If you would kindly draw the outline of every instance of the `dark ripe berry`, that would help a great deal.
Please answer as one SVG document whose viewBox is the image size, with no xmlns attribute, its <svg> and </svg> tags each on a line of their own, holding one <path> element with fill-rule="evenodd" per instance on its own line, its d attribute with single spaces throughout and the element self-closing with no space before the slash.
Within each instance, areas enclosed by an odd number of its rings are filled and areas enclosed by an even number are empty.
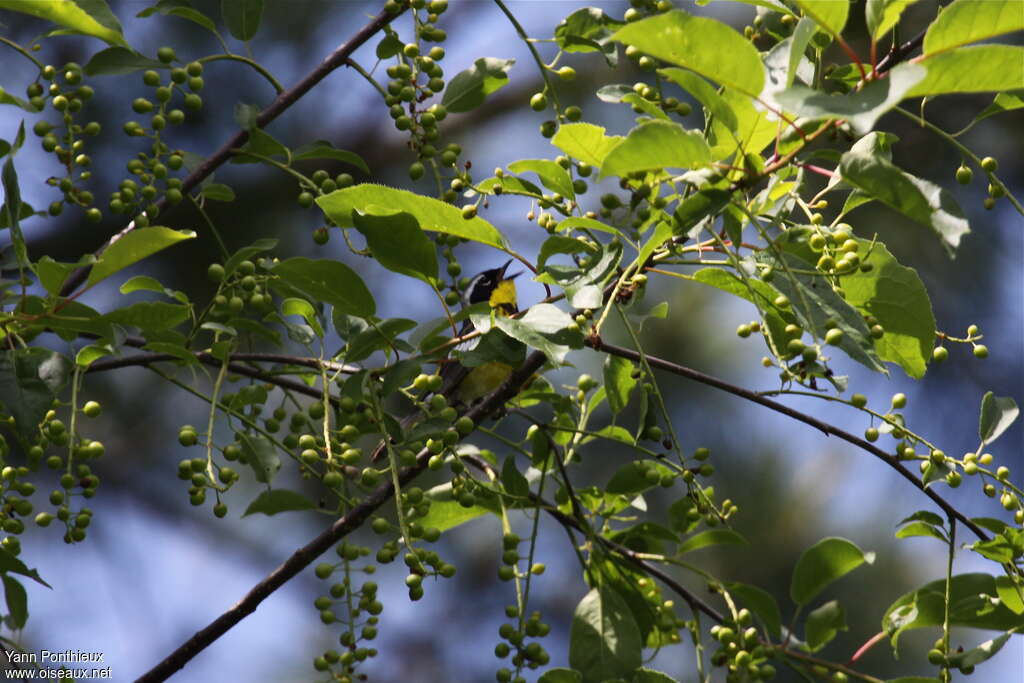
<svg viewBox="0 0 1024 683">
<path fill-rule="evenodd" d="M 330 235 L 328 228 L 322 226 L 313 231 L 313 239 L 314 243 L 321 246 L 325 244 L 329 241 Z"/>
<path fill-rule="evenodd" d="M 554 120 L 549 120 L 542 123 L 540 127 L 540 132 L 543 137 L 547 138 L 551 138 L 557 131 L 557 124 Z"/>
</svg>

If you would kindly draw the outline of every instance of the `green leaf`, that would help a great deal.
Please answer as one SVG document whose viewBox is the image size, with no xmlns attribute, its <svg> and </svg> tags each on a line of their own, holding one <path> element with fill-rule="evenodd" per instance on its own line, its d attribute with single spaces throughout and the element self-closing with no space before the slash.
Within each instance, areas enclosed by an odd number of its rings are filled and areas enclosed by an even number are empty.
<svg viewBox="0 0 1024 683">
<path fill-rule="evenodd" d="M 378 59 L 384 60 L 394 56 L 401 52 L 404 45 L 395 32 L 389 27 L 385 27 L 386 34 L 377 45 L 375 52 Z"/>
<path fill-rule="evenodd" d="M 537 680 L 537 683 L 583 683 L 583 678 L 581 673 L 572 669 L 560 668 L 556 668 L 545 671 Z"/>
<path fill-rule="evenodd" d="M 556 228 L 557 232 L 563 232 L 574 229 L 581 230 L 591 230 L 603 232 L 619 237 L 623 236 L 621 231 L 614 227 L 586 217 L 568 217 L 559 222 Z"/>
<path fill-rule="evenodd" d="M 30 569 L 19 559 L 4 548 L 0 548 L 0 572 L 5 573 L 9 572 L 25 576 L 48 588 L 53 588 L 41 578 L 36 569 Z"/>
<path fill-rule="evenodd" d="M 1018 628 L 1024 623 L 1020 615 L 1016 614 L 1001 603 L 993 605 L 989 597 L 997 594 L 995 577 L 982 573 L 954 575 L 950 585 L 950 625 L 1001 631 Z M 898 598 L 886 611 L 882 620 L 882 627 L 890 635 L 892 646 L 896 648 L 900 634 L 908 630 L 927 627 L 940 627 L 944 624 L 946 583 L 944 578 L 927 584 Z"/>
<path fill-rule="evenodd" d="M 95 258 L 91 255 L 84 257 L 77 263 L 63 263 L 55 261 L 49 256 L 45 255 L 33 266 L 41 285 L 52 295 L 58 295 L 67 277 L 77 268 L 95 263 Z"/>
<path fill-rule="evenodd" d="M 928 69 L 927 77 L 910 90 L 906 97 L 930 96 L 953 93 L 1008 91 L 1024 88 L 1024 70 L 1019 68 L 1024 58 L 1024 47 L 998 44 L 986 44 L 958 48 L 947 52 L 942 52 L 918 62 Z"/>
<path fill-rule="evenodd" d="M 708 139 L 713 160 L 723 160 L 738 151 L 744 154 L 757 154 L 769 144 L 776 140 L 779 132 L 779 122 L 765 111 L 756 109 L 752 103 L 751 97 L 739 91 L 727 89 L 721 96 L 734 112 L 737 121 L 735 130 L 731 130 L 721 120 L 713 119 Z"/>
<path fill-rule="evenodd" d="M 586 52 L 615 50 L 614 46 L 606 45 L 610 38 L 614 29 L 622 26 L 624 22 L 611 17 L 601 9 L 594 7 L 584 7 L 573 12 L 560 22 L 554 31 L 554 41 L 564 52 Z"/>
<path fill-rule="evenodd" d="M 243 41 L 249 41 L 255 36 L 258 30 L 263 10 L 263 0 L 222 0 L 221 9 L 223 18 L 228 27 L 231 34 L 237 39 Z"/>
<path fill-rule="evenodd" d="M 776 100 L 788 111 L 812 120 L 823 119 L 846 119 L 858 135 L 864 135 L 872 129 L 879 118 L 898 104 L 914 86 L 925 78 L 928 72 L 921 65 L 904 63 L 893 68 L 886 78 L 873 81 L 860 90 L 844 95 L 834 95 L 799 85 L 793 86 L 775 95 Z"/>
<path fill-rule="evenodd" d="M 867 0 L 865 7 L 865 20 L 872 40 L 876 42 L 898 24 L 901 15 L 906 8 L 918 0 Z"/>
<path fill-rule="evenodd" d="M 7 92 L 0 86 L 0 104 L 12 105 L 32 114 L 37 114 L 39 111 L 27 101 L 21 98 L 15 96 Z M 10 149 L 10 145 L 5 141 L 0 141 L 0 157 L 5 156 Z"/>
<path fill-rule="evenodd" d="M 794 603 L 801 606 L 809 604 L 817 595 L 829 585 L 865 562 L 873 563 L 874 553 L 864 553 L 855 544 L 845 539 L 832 537 L 824 539 L 802 553 L 794 569 L 791 580 L 790 595 Z"/>
<path fill-rule="evenodd" d="M 242 518 L 253 514 L 260 513 L 270 516 L 282 512 L 313 509 L 317 506 L 305 496 L 297 492 L 285 489 L 273 489 L 262 492 L 252 501 L 243 514 Z"/>
<path fill-rule="evenodd" d="M 345 361 L 350 362 L 357 362 L 363 360 L 377 350 L 390 347 L 399 335 L 415 327 L 417 322 L 402 318 L 394 318 L 385 320 L 357 334 L 351 339 L 345 352 Z"/>
<path fill-rule="evenodd" d="M 823 339 L 827 333 L 829 324 L 833 323 L 844 333 L 837 346 L 854 360 L 873 370 L 887 374 L 888 371 L 875 351 L 875 342 L 861 312 L 840 296 L 829 285 L 823 285 L 820 277 L 804 273 L 814 272 L 814 265 L 790 253 L 783 254 L 786 265 L 770 252 L 763 252 L 754 258 L 759 262 L 769 264 L 776 268 L 777 274 L 772 283 L 773 287 L 788 297 L 792 305 L 791 309 L 798 322 L 805 330 L 812 331 L 817 338 Z"/>
<path fill-rule="evenodd" d="M 848 630 L 845 620 L 845 613 L 838 601 L 830 601 L 809 613 L 805 622 L 805 637 L 808 651 L 817 652 L 830 642 L 839 632 Z"/>
<path fill-rule="evenodd" d="M 33 0 L 29 2 L 22 0 L 0 0 L 0 9 L 6 9 L 27 14 L 50 21 L 64 27 L 68 32 L 95 37 L 113 45 L 128 46 L 121 32 L 121 27 L 115 16 L 111 13 L 105 0 Z"/>
<path fill-rule="evenodd" d="M 964 214 L 951 195 L 944 189 L 928 181 L 907 174 L 881 156 L 857 151 L 851 151 L 843 154 L 839 165 L 843 180 L 915 221 L 932 229 L 938 236 L 949 254 L 954 255 L 963 236 L 970 231 Z"/>
<path fill-rule="evenodd" d="M 676 555 L 679 556 L 692 551 L 712 546 L 725 544 L 736 545 L 746 545 L 748 542 L 741 534 L 731 529 L 723 528 L 705 530 L 688 538 L 679 546 Z"/>
<path fill-rule="evenodd" d="M 679 9 L 630 23 L 618 30 L 611 38 L 627 45 L 632 45 L 649 55 L 691 70 L 722 85 L 739 90 L 748 96 L 759 96 L 764 84 L 764 69 L 757 49 L 740 34 L 727 25 L 714 19 L 693 16 Z"/>
<path fill-rule="evenodd" d="M 37 347 L 0 351 L 0 403 L 4 404 L 8 413 L 14 418 L 18 435 L 27 440 L 31 440 L 54 398 L 67 381 L 71 366 L 66 357 L 53 351 Z"/>
<path fill-rule="evenodd" d="M 273 273 L 291 285 L 310 295 L 316 300 L 330 304 L 342 312 L 361 317 L 371 317 L 376 311 L 374 298 L 358 274 L 346 265 L 338 261 L 322 259 L 316 260 L 300 257 L 296 257 L 277 264 L 273 267 Z"/>
<path fill-rule="evenodd" d="M 165 330 L 178 326 L 188 319 L 189 311 L 188 306 L 163 302 L 138 302 L 110 312 L 102 316 L 100 320 L 124 326 L 135 326 L 145 332 Z"/>
<path fill-rule="evenodd" d="M 4 587 L 8 616 L 12 622 L 13 627 L 17 630 L 22 629 L 26 624 L 28 616 L 27 593 L 21 583 L 14 578 L 4 573 L 2 576 Z"/>
<path fill-rule="evenodd" d="M 614 415 L 622 411 L 627 405 L 638 380 L 632 376 L 634 366 L 631 361 L 617 356 L 607 355 L 603 365 L 603 376 L 609 407 Z"/>
<path fill-rule="evenodd" d="M 811 17 L 827 32 L 834 36 L 839 36 L 845 27 L 849 11 L 849 0 L 794 0 L 795 4 L 803 10 L 805 14 Z"/>
<path fill-rule="evenodd" d="M 992 103 L 974 118 L 971 124 L 972 126 L 976 123 L 984 119 L 997 114 L 1018 109 L 1024 107 L 1024 98 L 1021 93 L 1007 93 L 1003 92 L 996 95 Z"/>
<path fill-rule="evenodd" d="M 954 654 L 951 658 L 954 665 L 963 668 L 973 667 L 989 659 L 999 652 L 1014 632 L 1007 632 L 996 638 L 986 641 L 966 652 Z"/>
<path fill-rule="evenodd" d="M 105 49 L 93 55 L 84 68 L 84 72 L 89 76 L 102 75 L 114 75 L 131 73 L 143 69 L 163 69 L 167 66 L 159 61 L 148 58 L 128 48 L 117 46 Z"/>
<path fill-rule="evenodd" d="M 1016 556 L 1020 556 L 1020 551 L 1014 547 L 1010 540 L 1003 536 L 998 536 L 984 541 L 977 541 L 970 545 L 969 549 L 990 560 L 1000 564 L 1013 562 Z"/>
<path fill-rule="evenodd" d="M 361 170 L 369 176 L 370 170 L 364 159 L 356 153 L 336 148 L 327 140 L 317 140 L 312 143 L 296 148 L 293 152 L 292 160 L 297 161 L 311 159 L 330 159 L 340 161 L 355 167 Z"/>
<path fill-rule="evenodd" d="M 225 274 L 230 275 L 235 271 L 241 262 L 249 259 L 259 253 L 274 249 L 278 245 L 278 240 L 273 238 L 264 238 L 256 240 L 252 245 L 241 248 L 232 255 L 224 264 Z"/>
<path fill-rule="evenodd" d="M 91 268 L 86 285 L 90 287 L 110 276 L 166 248 L 185 240 L 194 238 L 196 234 L 191 231 L 179 231 L 164 227 L 149 227 L 132 230 L 112 244 L 101 254 L 99 262 Z"/>
<path fill-rule="evenodd" d="M 625 138 L 621 136 L 605 136 L 605 128 L 593 124 L 580 122 L 563 124 L 552 138 L 552 144 L 562 150 L 566 155 L 587 163 L 596 168 L 601 168 L 608 153 Z"/>
<path fill-rule="evenodd" d="M 781 613 L 775 598 L 765 590 L 755 586 L 737 582 L 732 582 L 725 584 L 728 591 L 759 618 L 772 638 L 778 640 L 781 636 Z"/>
<path fill-rule="evenodd" d="M 508 168 L 513 172 L 519 174 L 527 172 L 532 172 L 536 173 L 542 184 L 551 191 L 559 193 L 570 199 L 575 197 L 572 181 L 567 171 L 554 161 L 542 159 L 524 159 L 508 164 Z"/>
<path fill-rule="evenodd" d="M 659 73 L 678 85 L 695 98 L 706 108 L 711 116 L 720 121 L 730 130 L 736 130 L 738 123 L 732 108 L 718 92 L 701 77 L 689 71 L 675 67 L 659 69 Z"/>
<path fill-rule="evenodd" d="M 643 265 L 647 264 L 653 253 L 673 237 L 673 227 L 670 223 L 663 221 L 659 221 L 656 225 L 652 234 L 641 247 L 638 253 L 637 259 L 637 263 Z"/>
<path fill-rule="evenodd" d="M 570 632 L 569 663 L 572 668 L 581 672 L 584 681 L 605 681 L 611 678 L 627 676 L 642 664 L 641 653 L 643 644 L 639 636 L 636 622 L 623 598 L 610 587 L 599 587 L 591 590 L 576 607 Z"/>
<path fill-rule="evenodd" d="M 526 499 L 530 493 L 528 481 L 519 470 L 516 465 L 514 455 L 508 455 L 504 462 L 501 473 L 501 481 L 505 491 L 511 495 Z"/>
<path fill-rule="evenodd" d="M 312 329 L 319 338 L 323 338 L 324 331 L 316 311 L 312 304 L 308 301 L 304 299 L 294 297 L 290 297 L 283 300 L 281 304 L 281 313 L 284 315 L 300 315 Z"/>
<path fill-rule="evenodd" d="M 548 260 L 554 255 L 561 254 L 596 253 L 595 248 L 589 243 L 577 238 L 558 235 L 552 235 L 545 240 L 539 251 L 537 259 L 537 266 L 538 270 L 543 270 Z"/>
<path fill-rule="evenodd" d="M 426 236 L 413 215 L 406 212 L 396 212 L 385 207 L 371 205 L 366 207 L 366 213 L 355 211 L 351 217 L 357 229 L 363 234 L 374 257 L 385 268 L 423 281 L 432 285 L 438 281 L 438 265 L 435 244 Z"/>
<path fill-rule="evenodd" d="M 926 288 L 914 269 L 900 265 L 884 244 L 875 242 L 868 257 L 862 261 L 874 267 L 869 272 L 857 271 L 839 278 L 845 294 L 845 301 L 865 314 L 874 316 L 886 332 L 874 342 L 874 348 L 882 360 L 896 363 L 911 377 L 918 379 L 923 376 L 931 358 L 935 335 L 936 323 Z M 866 253 L 870 241 L 858 239 L 862 254 Z"/>
<path fill-rule="evenodd" d="M 807 45 L 813 37 L 817 29 L 816 23 L 808 17 L 800 19 L 791 37 L 787 38 L 789 42 L 789 54 L 786 67 L 786 75 L 785 84 L 787 88 L 792 85 L 802 62 L 804 62 Z"/>
<path fill-rule="evenodd" d="M 232 188 L 227 185 L 219 183 L 210 183 L 202 187 L 200 194 L 205 198 L 215 201 L 233 202 L 235 198 L 235 194 Z"/>
<path fill-rule="evenodd" d="M 1013 397 L 997 397 L 990 391 L 983 396 L 981 405 L 979 423 L 979 436 L 983 445 L 990 443 L 997 439 L 1005 430 L 1009 428 L 1019 415 L 1019 409 Z"/>
<path fill-rule="evenodd" d="M 191 7 L 162 5 L 164 3 L 159 3 L 157 7 L 151 9 L 158 11 L 163 15 L 168 16 L 175 16 L 195 23 L 203 27 L 219 37 L 219 33 L 213 20 L 202 12 Z M 144 16 L 140 12 L 138 16 Z"/>
<path fill-rule="evenodd" d="M 932 537 L 948 544 L 948 539 L 943 532 L 932 525 L 921 521 L 916 521 L 902 527 L 896 532 L 895 537 L 899 539 L 913 537 Z"/>
<path fill-rule="evenodd" d="M 571 348 L 582 348 L 582 335 L 572 318 L 565 312 L 553 305 L 544 303 L 534 305 L 521 317 L 517 319 L 500 316 L 495 317 L 494 325 L 507 335 L 531 347 L 541 351 L 555 362 L 561 363 Z"/>
<path fill-rule="evenodd" d="M 677 683 L 676 679 L 662 672 L 645 668 L 639 668 L 634 673 L 630 683 Z"/>
<path fill-rule="evenodd" d="M 484 219 L 477 217 L 467 220 L 463 217 L 460 209 L 445 202 L 406 191 L 381 185 L 366 183 L 339 190 L 317 198 L 316 202 L 328 217 L 341 227 L 353 227 L 352 210 L 365 211 L 369 205 L 385 206 L 396 211 L 404 211 L 413 215 L 422 229 L 453 235 L 505 250 L 505 240 L 498 230 Z"/>
<path fill-rule="evenodd" d="M 600 177 L 617 176 L 623 177 L 635 171 L 666 168 L 692 168 L 706 165 L 711 162 L 711 152 L 703 135 L 696 131 L 688 131 L 676 123 L 658 120 L 651 120 L 634 128 L 624 141 L 611 150 L 605 158 Z"/>
<path fill-rule="evenodd" d="M 281 156 L 287 159 L 291 153 L 287 146 L 281 143 L 263 129 L 256 127 L 248 128 L 249 137 L 247 142 L 243 145 L 240 152 L 232 155 L 231 164 L 265 163 L 263 160 L 252 155 L 259 155 L 263 157 Z M 256 122 L 253 120 L 248 122 L 255 126 Z"/>
<path fill-rule="evenodd" d="M 997 593 L 1003 605 L 1018 615 L 1024 614 L 1024 593 L 1020 587 L 1009 577 L 1005 575 L 995 576 Z"/>
<path fill-rule="evenodd" d="M 534 197 L 538 197 L 544 193 L 538 186 L 527 180 L 514 176 L 506 175 L 500 178 L 496 177 L 491 177 L 483 180 L 476 184 L 474 189 L 483 194 L 516 194 Z M 495 193 L 496 187 L 502 188 Z"/>
<path fill-rule="evenodd" d="M 21 209 L 22 204 L 18 179 L 12 155 L 6 160 L 0 177 L 5 195 L 5 200 L 2 207 L 3 219 L 10 232 L 16 258 L 19 268 L 27 269 L 30 265 L 27 249 L 23 233 L 20 227 Z"/>
<path fill-rule="evenodd" d="M 472 67 L 461 72 L 449 81 L 442 98 L 442 104 L 452 113 L 461 113 L 469 111 L 481 105 L 487 96 L 508 84 L 508 72 L 516 61 L 512 59 L 502 59 L 486 57 L 477 59 Z"/>
<path fill-rule="evenodd" d="M 711 188 L 706 188 L 693 194 L 680 202 L 673 216 L 674 221 L 673 230 L 677 236 L 686 236 L 693 228 L 707 219 L 718 215 L 730 202 L 732 193 L 727 190 Z"/>
<path fill-rule="evenodd" d="M 453 496 L 451 483 L 446 483 L 432 488 L 425 492 L 425 498 L 430 501 L 429 511 L 426 516 L 417 519 L 425 528 L 436 527 L 442 532 L 460 525 L 487 514 L 499 514 L 500 507 L 492 496 L 476 496 L 476 505 L 467 508 L 462 506 Z"/>
<path fill-rule="evenodd" d="M 705 268 L 694 273 L 693 277 L 695 281 L 712 286 L 755 303 L 764 318 L 766 326 L 766 338 L 768 345 L 779 353 L 785 350 L 785 341 L 788 337 L 785 332 L 785 327 L 791 323 L 797 323 L 791 309 L 782 309 L 774 304 L 774 300 L 778 295 L 778 291 L 768 284 L 752 278 L 742 279 L 733 273 L 718 268 Z"/>
<path fill-rule="evenodd" d="M 237 432 L 236 437 L 242 449 L 242 456 L 247 465 L 253 470 L 256 480 L 261 483 L 270 484 L 280 469 L 281 463 L 274 444 L 262 435 L 241 432 Z"/>
<path fill-rule="evenodd" d="M 945 7 L 931 24 L 926 32 L 923 44 L 923 54 L 927 56 L 1015 31 L 1024 30 L 1024 15 L 1019 0 L 956 0 Z M 1016 68 L 1020 70 L 1019 60 Z"/>
</svg>

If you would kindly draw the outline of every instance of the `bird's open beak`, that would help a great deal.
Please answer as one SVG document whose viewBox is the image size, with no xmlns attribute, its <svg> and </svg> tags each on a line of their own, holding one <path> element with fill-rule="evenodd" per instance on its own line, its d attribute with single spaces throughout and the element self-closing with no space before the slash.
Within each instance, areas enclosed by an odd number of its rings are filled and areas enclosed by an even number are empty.
<svg viewBox="0 0 1024 683">
<path fill-rule="evenodd" d="M 522 271 L 519 271 L 512 274 L 506 274 L 508 268 L 512 263 L 515 259 L 509 259 L 501 268 L 501 280 L 510 280 L 515 278 L 522 274 Z"/>
</svg>

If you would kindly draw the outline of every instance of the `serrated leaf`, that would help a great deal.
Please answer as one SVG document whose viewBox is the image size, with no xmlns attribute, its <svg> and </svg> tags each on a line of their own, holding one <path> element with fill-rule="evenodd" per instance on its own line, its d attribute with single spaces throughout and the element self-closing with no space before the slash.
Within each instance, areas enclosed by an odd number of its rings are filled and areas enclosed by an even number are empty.
<svg viewBox="0 0 1024 683">
<path fill-rule="evenodd" d="M 1024 15 L 1019 0 L 956 0 L 942 9 L 938 16 L 929 26 L 923 42 L 923 55 L 929 56 L 958 47 L 1015 31 L 1024 30 Z"/>
<path fill-rule="evenodd" d="M 476 60 L 473 66 L 459 73 L 449 81 L 442 98 L 442 104 L 452 113 L 463 113 L 480 106 L 488 95 L 504 87 L 508 82 L 508 73 L 516 60 L 485 57 Z"/>
<path fill-rule="evenodd" d="M 554 41 L 564 52 L 581 52 L 604 51 L 604 46 L 612 34 L 613 30 L 623 25 L 623 21 L 617 20 L 605 13 L 602 9 L 594 7 L 586 7 L 574 11 L 559 23 L 554 30 Z"/>
<path fill-rule="evenodd" d="M 798 605 L 806 605 L 829 585 L 865 562 L 872 563 L 874 558 L 873 553 L 865 553 L 850 541 L 835 536 L 820 541 L 802 553 L 794 569 L 791 580 L 790 593 L 791 599 Z"/>
<path fill-rule="evenodd" d="M 780 638 L 782 630 L 781 613 L 775 598 L 769 593 L 760 587 L 737 582 L 725 583 L 727 590 L 761 620 L 770 636 L 776 640 Z"/>
<path fill-rule="evenodd" d="M 67 381 L 71 366 L 67 358 L 53 351 L 37 347 L 0 351 L 0 401 L 14 420 L 18 434 L 27 441 L 31 440 L 57 393 Z"/>
<path fill-rule="evenodd" d="M 231 160 L 232 164 L 264 163 L 263 160 L 253 155 L 259 155 L 263 157 L 270 157 L 279 156 L 287 159 L 291 153 L 288 147 L 281 143 L 275 138 L 264 130 L 257 127 L 253 127 L 248 130 L 248 141 L 242 146 L 241 151 L 232 155 Z M 251 125 L 256 125 L 254 120 Z"/>
<path fill-rule="evenodd" d="M 1002 631 L 1021 626 L 1021 617 L 1002 604 L 992 605 L 988 597 L 997 594 L 995 578 L 982 572 L 952 576 L 950 587 L 950 625 Z M 882 619 L 882 628 L 889 634 L 894 649 L 898 644 L 899 635 L 908 630 L 929 627 L 941 627 L 945 619 L 945 605 L 946 583 L 944 578 L 929 583 L 900 597 L 888 607 Z"/>
<path fill-rule="evenodd" d="M 248 506 L 242 516 L 243 517 L 259 513 L 271 516 L 281 512 L 314 509 L 316 505 L 305 496 L 297 492 L 286 489 L 274 489 L 262 492 Z"/>
<path fill-rule="evenodd" d="M 601 168 L 607 154 L 625 138 L 621 136 L 605 136 L 605 128 L 593 124 L 580 122 L 563 124 L 552 138 L 551 142 L 568 156 L 587 163 L 596 168 Z"/>
<path fill-rule="evenodd" d="M 519 319 L 499 316 L 495 318 L 495 326 L 509 336 L 525 344 L 542 352 L 557 363 L 563 362 L 570 349 L 582 347 L 582 335 L 570 316 L 552 304 L 535 304 Z"/>
<path fill-rule="evenodd" d="M 83 69 L 88 76 L 105 75 L 114 75 L 131 73 L 143 69 L 165 69 L 167 65 L 159 61 L 148 58 L 126 47 L 114 46 L 103 50 L 93 55 Z"/>
<path fill-rule="evenodd" d="M 809 613 L 805 622 L 805 636 L 807 648 L 810 652 L 817 652 L 830 642 L 841 631 L 848 630 L 845 620 L 845 613 L 838 601 L 830 601 Z"/>
<path fill-rule="evenodd" d="M 17 630 L 22 629 L 26 624 L 28 617 L 27 593 L 21 583 L 14 578 L 4 573 L 2 576 L 8 615 L 12 622 L 13 627 Z"/>
<path fill-rule="evenodd" d="M 111 275 L 181 241 L 194 238 L 196 234 L 190 231 L 179 231 L 164 227 L 148 227 L 136 229 L 128 233 L 109 246 L 101 255 L 99 262 L 91 268 L 87 281 L 87 286 L 91 287 Z"/>
<path fill-rule="evenodd" d="M 907 97 L 934 96 L 939 94 L 1006 91 L 1024 88 L 1024 69 L 1019 68 L 1024 58 L 1024 47 L 997 44 L 967 46 L 936 54 L 918 62 L 929 70 L 927 76 L 907 93 Z"/>
<path fill-rule="evenodd" d="M 885 331 L 882 337 L 874 341 L 874 348 L 882 360 L 896 363 L 910 376 L 916 379 L 922 377 L 931 358 L 934 343 L 936 323 L 926 288 L 915 270 L 901 265 L 883 244 L 876 242 L 871 248 L 871 254 L 862 261 L 871 265 L 872 269 L 866 273 L 860 270 L 840 277 L 840 284 L 844 290 L 846 302 L 865 314 L 874 316 Z M 870 241 L 858 239 L 862 254 L 867 252 Z"/>
<path fill-rule="evenodd" d="M 102 316 L 100 320 L 124 326 L 135 326 L 146 332 L 164 330 L 176 327 L 187 320 L 189 312 L 189 306 L 164 302 L 137 302 L 110 312 Z"/>
<path fill-rule="evenodd" d="M 796 85 L 775 94 L 775 98 L 786 110 L 810 120 L 827 119 L 845 119 L 859 136 L 865 134 L 873 128 L 878 119 L 898 104 L 914 86 L 926 77 L 928 69 L 916 64 L 904 63 L 892 68 L 886 78 L 873 81 L 858 91 L 843 95 L 834 95 L 800 85 Z"/>
<path fill-rule="evenodd" d="M 46 291 L 52 295 L 58 295 L 67 277 L 75 270 L 80 267 L 91 265 L 97 260 L 91 255 L 84 257 L 77 263 L 62 263 L 54 260 L 49 256 L 43 255 L 33 268 Z"/>
<path fill-rule="evenodd" d="M 990 391 L 983 396 L 980 412 L 979 423 L 979 436 L 983 445 L 990 443 L 997 439 L 1005 430 L 1009 428 L 1019 415 L 1019 409 L 1013 397 L 997 397 Z"/>
<path fill-rule="evenodd" d="M 13 555 L 6 548 L 0 548 L 0 572 L 5 573 L 9 572 L 25 576 L 48 588 L 53 588 L 41 578 L 36 569 L 29 569 L 22 560 Z"/>
<path fill-rule="evenodd" d="M 764 82 L 764 70 L 757 49 L 740 34 L 727 25 L 715 19 L 694 16 L 680 10 L 648 17 L 626 25 L 613 34 L 612 39 L 630 45 L 649 55 L 691 70 L 730 88 L 734 88 L 749 96 L 756 96 L 761 92 Z"/>
<path fill-rule="evenodd" d="M 794 0 L 795 4 L 803 10 L 805 14 L 811 17 L 826 31 L 834 36 L 840 35 L 845 27 L 849 11 L 849 0 Z"/>
<path fill-rule="evenodd" d="M 678 85 L 695 98 L 707 109 L 710 115 L 721 122 L 730 130 L 736 130 L 738 122 L 732 108 L 728 103 L 714 88 L 698 75 L 687 70 L 675 67 L 659 69 L 659 73 Z"/>
<path fill-rule="evenodd" d="M 625 139 L 608 153 L 601 168 L 600 177 L 617 176 L 623 177 L 633 172 L 665 168 L 690 168 L 703 166 L 711 163 L 711 152 L 703 135 L 696 131 L 688 131 L 676 123 L 652 119 L 634 128 Z"/>
<path fill-rule="evenodd" d="M 211 200 L 218 201 L 230 202 L 235 200 L 235 194 L 232 188 L 227 185 L 219 183 L 210 183 L 202 187 L 200 194 L 204 197 Z"/>
<path fill-rule="evenodd" d="M 570 199 L 575 197 L 572 181 L 567 171 L 559 165 L 553 161 L 544 159 L 524 159 L 507 164 L 510 171 L 519 174 L 532 172 L 536 174 L 544 186 L 553 192 L 557 192 Z"/>
<path fill-rule="evenodd" d="M 612 678 L 627 676 L 641 664 L 641 652 L 643 644 L 639 636 L 636 622 L 623 598 L 610 587 L 593 588 L 581 601 L 575 609 L 570 633 L 569 662 L 573 669 L 580 671 L 585 681 L 602 681 Z"/>
<path fill-rule="evenodd" d="M 726 544 L 733 545 L 746 545 L 748 542 L 743 535 L 731 529 L 723 528 L 705 530 L 688 538 L 679 546 L 676 555 L 679 556 L 692 551 L 707 547 Z"/>
<path fill-rule="evenodd" d="M 970 230 L 964 214 L 951 195 L 944 189 L 930 182 L 906 173 L 880 155 L 850 150 L 841 157 L 840 168 L 843 180 L 915 221 L 933 230 L 951 256 L 955 253 L 961 240 Z"/>
<path fill-rule="evenodd" d="M 345 313 L 362 317 L 372 316 L 376 310 L 374 298 L 363 281 L 356 272 L 341 262 L 323 259 L 316 260 L 300 257 L 296 257 L 276 264 L 272 272 L 289 284 L 310 295 L 315 299 L 330 304 Z"/>
<path fill-rule="evenodd" d="M 638 380 L 632 376 L 634 366 L 631 361 L 617 356 L 607 355 L 603 365 L 603 376 L 609 407 L 613 415 L 622 411 L 627 405 Z"/>
<path fill-rule="evenodd" d="M 231 34 L 238 40 L 249 41 L 255 36 L 258 30 L 263 10 L 263 0 L 222 0 L 221 9 L 223 18 L 228 27 Z"/>
<path fill-rule="evenodd" d="M 435 244 L 427 238 L 414 216 L 407 212 L 396 212 L 386 207 L 370 205 L 365 208 L 365 213 L 356 210 L 352 215 L 355 226 L 365 238 L 374 258 L 384 267 L 395 272 L 422 280 L 431 285 L 438 282 L 438 264 Z"/>
<path fill-rule="evenodd" d="M 272 442 L 262 435 L 239 432 L 235 435 L 242 449 L 243 457 L 247 465 L 253 470 L 256 480 L 261 483 L 270 484 L 280 469 L 281 462 L 276 449 Z"/>
<path fill-rule="evenodd" d="M 95 37 L 113 45 L 127 46 L 120 25 L 104 0 L 91 0 L 87 3 L 70 0 L 33 0 L 29 2 L 22 0 L 0 0 L 0 8 L 32 15 L 62 26 L 69 32 Z"/>
<path fill-rule="evenodd" d="M 356 153 L 334 147 L 328 140 L 318 140 L 295 149 L 292 156 L 294 161 L 310 159 L 330 159 L 340 161 L 355 167 L 361 170 L 369 176 L 370 170 L 364 159 Z"/>
<path fill-rule="evenodd" d="M 901 15 L 906 8 L 918 0 L 867 0 L 865 7 L 865 21 L 872 39 L 876 42 L 898 24 Z"/>
<path fill-rule="evenodd" d="M 413 215 L 422 229 L 444 233 L 504 249 L 505 241 L 500 232 L 491 224 L 478 216 L 468 220 L 463 217 L 460 209 L 446 202 L 382 185 L 367 183 L 355 185 L 319 197 L 315 200 L 327 216 L 341 227 L 353 227 L 352 210 L 364 211 L 371 205 L 384 206 L 397 211 L 404 211 Z"/>
<path fill-rule="evenodd" d="M 516 465 L 514 455 L 508 455 L 505 460 L 501 472 L 501 481 L 504 489 L 508 494 L 525 499 L 529 496 L 530 491 L 528 481 L 521 473 Z"/>
</svg>

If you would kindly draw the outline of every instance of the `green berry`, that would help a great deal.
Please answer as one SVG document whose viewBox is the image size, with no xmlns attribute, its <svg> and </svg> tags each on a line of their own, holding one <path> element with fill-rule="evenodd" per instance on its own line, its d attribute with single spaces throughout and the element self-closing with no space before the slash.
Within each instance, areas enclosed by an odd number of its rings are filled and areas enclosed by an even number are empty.
<svg viewBox="0 0 1024 683">
<path fill-rule="evenodd" d="M 957 168 L 955 175 L 957 182 L 963 185 L 969 184 L 972 180 L 973 176 L 973 171 L 967 166 L 961 163 L 961 166 Z"/>
<path fill-rule="evenodd" d="M 157 52 L 158 59 L 165 64 L 169 64 L 176 59 L 176 54 L 173 48 L 164 46 L 159 48 Z"/>
<path fill-rule="evenodd" d="M 989 156 L 982 159 L 980 164 L 983 170 L 989 173 L 995 172 L 998 168 L 998 163 L 996 159 L 990 156 Z"/>
<path fill-rule="evenodd" d="M 530 100 L 530 107 L 535 111 L 539 112 L 545 110 L 549 104 L 546 95 L 543 93 L 535 93 Z"/>
<path fill-rule="evenodd" d="M 973 353 L 976 358 L 983 359 L 987 358 L 989 355 L 989 351 L 986 345 L 978 344 L 973 347 Z"/>
</svg>

